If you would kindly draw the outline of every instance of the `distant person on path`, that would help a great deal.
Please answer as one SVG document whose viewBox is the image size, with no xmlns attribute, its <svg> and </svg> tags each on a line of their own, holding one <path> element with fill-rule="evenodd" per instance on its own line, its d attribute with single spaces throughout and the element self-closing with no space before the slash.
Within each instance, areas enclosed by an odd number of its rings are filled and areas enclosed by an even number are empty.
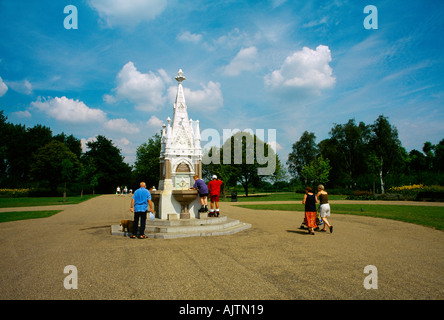
<svg viewBox="0 0 444 320">
<path fill-rule="evenodd" d="M 309 234 L 314 235 L 314 229 L 317 227 L 316 222 L 316 196 L 315 196 L 311 187 L 306 187 L 305 190 L 305 194 L 302 202 L 305 206 L 305 214 L 304 223 L 308 228 L 308 230 Z"/>
<path fill-rule="evenodd" d="M 224 182 L 222 180 L 218 179 L 216 175 L 213 175 L 211 180 L 208 185 L 208 186 L 210 197 L 211 204 L 210 205 L 210 210 L 209 217 L 214 216 L 219 217 L 220 213 L 219 206 L 219 199 L 221 186 Z"/>
<path fill-rule="evenodd" d="M 195 182 L 192 188 L 189 189 L 192 190 L 190 189 L 198 190 L 199 195 L 201 204 L 201 209 L 199 209 L 199 212 L 204 212 L 208 211 L 207 200 L 208 192 L 209 194 L 208 188 L 204 181 L 201 179 L 199 179 L 198 175 L 194 175 L 194 178 Z"/>
<path fill-rule="evenodd" d="M 120 186 L 118 186 L 116 190 L 116 195 L 119 195 L 121 191 L 120 188 Z"/>
<path fill-rule="evenodd" d="M 137 237 L 139 220 L 140 222 L 139 239 L 145 239 L 148 237 L 144 234 L 145 230 L 148 206 L 149 203 L 150 210 L 153 214 L 153 207 L 151 199 L 151 194 L 146 188 L 145 182 L 140 182 L 140 188 L 135 191 L 133 197 L 132 196 L 131 209 L 130 207 L 131 212 L 134 212 L 134 216 L 133 231 L 130 237 L 133 239 Z"/>
<path fill-rule="evenodd" d="M 328 226 L 331 234 L 333 231 L 333 226 L 329 224 L 329 223 L 326 217 L 331 215 L 330 214 L 330 207 L 328 201 L 328 193 L 324 190 L 324 186 L 320 184 L 319 186 L 318 184 L 318 192 L 316 196 L 316 202 L 318 202 L 319 200 L 320 206 L 320 216 L 321 218 L 324 222 L 324 228 L 319 231 L 321 231 L 325 232 L 326 230 L 326 226 Z"/>
</svg>

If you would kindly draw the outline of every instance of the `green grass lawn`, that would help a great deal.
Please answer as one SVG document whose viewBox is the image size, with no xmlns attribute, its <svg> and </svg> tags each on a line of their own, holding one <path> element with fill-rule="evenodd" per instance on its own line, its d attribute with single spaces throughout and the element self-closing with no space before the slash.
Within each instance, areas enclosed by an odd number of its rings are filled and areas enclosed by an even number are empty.
<svg viewBox="0 0 444 320">
<path fill-rule="evenodd" d="M 63 197 L 35 197 L 13 198 L 0 198 L 0 208 L 7 208 L 28 207 L 43 206 L 60 205 L 77 204 L 95 197 L 99 195 L 85 195 L 81 198 L 80 196 L 67 197 L 66 202 L 63 202 Z M 58 213 L 62 210 L 48 210 L 46 211 L 31 211 L 9 212 L 0 212 L 0 223 L 4 222 L 20 220 L 44 218 L 49 217 Z"/>
<path fill-rule="evenodd" d="M 0 212 L 0 223 L 4 222 L 21 220 L 32 219 L 44 218 L 49 217 L 58 213 L 62 211 L 60 210 L 53 210 L 51 211 L 33 211 L 11 212 Z"/>
<path fill-rule="evenodd" d="M 332 215 L 336 214 L 347 214 L 363 216 L 367 216 L 390 219 L 418 224 L 438 229 L 439 230 L 444 230 L 444 207 L 397 205 L 349 204 L 336 204 L 331 206 Z M 270 210 L 295 211 L 304 212 L 304 204 L 261 204 L 259 205 L 238 205 L 241 207 L 259 210 Z"/>
<path fill-rule="evenodd" d="M 77 204 L 95 197 L 99 195 L 84 195 L 82 199 L 80 196 L 67 197 L 66 202 L 63 202 L 63 197 L 34 197 L 12 198 L 0 198 L 0 208 L 24 207 L 45 206 L 56 205 L 60 205 Z"/>
<path fill-rule="evenodd" d="M 238 194 L 238 202 L 257 201 L 302 201 L 304 194 L 302 193 L 286 192 L 281 193 L 272 193 L 263 195 L 261 194 L 258 195 L 252 194 L 247 197 L 242 194 Z M 329 199 L 334 200 L 343 200 L 348 196 L 344 195 L 329 195 Z M 229 193 L 225 201 L 230 203 L 231 199 L 230 195 Z M 221 196 L 221 201 L 223 201 L 222 198 Z"/>
</svg>

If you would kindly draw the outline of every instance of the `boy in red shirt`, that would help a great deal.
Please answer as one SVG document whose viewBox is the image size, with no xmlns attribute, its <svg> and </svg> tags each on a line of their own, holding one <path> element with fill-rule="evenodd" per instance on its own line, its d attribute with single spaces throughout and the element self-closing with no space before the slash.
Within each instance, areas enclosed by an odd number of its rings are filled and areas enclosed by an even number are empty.
<svg viewBox="0 0 444 320">
<path fill-rule="evenodd" d="M 214 216 L 219 217 L 220 213 L 219 208 L 219 204 L 220 188 L 223 182 L 223 181 L 219 179 L 218 180 L 216 175 L 213 175 L 211 180 L 208 185 L 208 187 L 210 195 L 211 207 L 209 215 L 210 217 Z M 215 203 L 216 210 L 214 213 L 214 205 Z"/>
</svg>

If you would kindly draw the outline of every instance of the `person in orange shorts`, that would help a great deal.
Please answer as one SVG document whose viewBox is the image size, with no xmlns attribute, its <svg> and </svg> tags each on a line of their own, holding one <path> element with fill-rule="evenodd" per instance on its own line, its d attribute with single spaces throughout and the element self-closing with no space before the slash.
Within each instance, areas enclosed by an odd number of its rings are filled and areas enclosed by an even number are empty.
<svg viewBox="0 0 444 320">
<path fill-rule="evenodd" d="M 210 194 L 210 198 L 211 204 L 209 216 L 211 217 L 214 216 L 219 217 L 220 213 L 219 207 L 219 203 L 220 189 L 223 182 L 223 181 L 219 179 L 218 180 L 216 175 L 213 175 L 211 180 L 208 185 L 209 192 Z"/>
<path fill-rule="evenodd" d="M 302 202 L 305 206 L 305 215 L 304 222 L 308 229 L 309 234 L 314 235 L 314 229 L 317 227 L 316 222 L 316 196 L 315 196 L 311 187 L 306 187 L 305 190 L 305 194 Z"/>
</svg>

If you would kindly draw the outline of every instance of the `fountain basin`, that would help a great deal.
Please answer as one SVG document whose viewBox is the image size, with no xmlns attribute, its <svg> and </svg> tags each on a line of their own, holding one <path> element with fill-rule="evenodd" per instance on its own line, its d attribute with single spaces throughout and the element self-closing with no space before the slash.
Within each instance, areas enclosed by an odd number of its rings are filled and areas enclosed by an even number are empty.
<svg viewBox="0 0 444 320">
<path fill-rule="evenodd" d="M 175 199 L 182 205 L 182 209 L 180 215 L 180 219 L 190 219 L 190 214 L 188 209 L 188 205 L 194 200 L 195 200 L 198 195 L 198 194 L 197 190 L 172 190 L 172 193 Z"/>
</svg>

